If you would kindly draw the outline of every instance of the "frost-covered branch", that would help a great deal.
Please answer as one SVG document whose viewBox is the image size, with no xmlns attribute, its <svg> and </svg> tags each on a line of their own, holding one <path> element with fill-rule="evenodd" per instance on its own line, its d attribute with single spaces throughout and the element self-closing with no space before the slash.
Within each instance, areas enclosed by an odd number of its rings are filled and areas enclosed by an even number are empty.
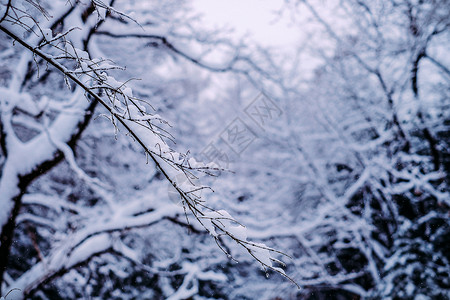
<svg viewBox="0 0 450 300">
<path fill-rule="evenodd" d="M 117 130 L 125 129 L 126 133 L 137 143 L 179 194 L 187 217 L 192 215 L 217 241 L 220 235 L 228 237 L 248 251 L 250 255 L 266 269 L 276 271 L 295 283 L 282 269 L 273 266 L 272 262 L 282 263 L 270 255 L 283 253 L 264 245 L 247 241 L 245 229 L 242 225 L 235 227 L 231 224 L 240 224 L 224 211 L 217 211 L 206 205 L 199 192 L 209 187 L 197 186 L 192 181 L 197 178 L 196 173 L 206 173 L 220 169 L 213 164 L 205 165 L 198 162 L 184 154 L 178 153 L 169 147 L 166 141 L 172 139 L 171 135 L 162 127 L 166 122 L 158 115 L 148 112 L 152 108 L 150 103 L 134 96 L 127 82 L 120 82 L 107 73 L 118 68 L 107 60 L 91 58 L 89 53 L 79 48 L 86 40 L 77 35 L 78 29 L 74 27 L 65 32 L 53 36 L 52 30 L 43 26 L 29 13 L 20 9 L 13 3 L 6 6 L 6 16 L 0 24 L 0 30 L 26 49 L 36 63 L 38 59 L 60 73 L 69 89 L 75 89 L 73 100 L 83 112 L 87 108 L 79 101 L 83 94 L 93 103 L 98 103 L 107 111 L 109 119 Z M 55 262 L 55 267 L 51 264 L 51 270 L 66 269 L 78 264 L 78 257 L 85 259 L 89 257 L 84 251 L 78 255 L 79 247 L 86 244 L 95 245 L 94 239 L 105 238 L 100 233 L 127 229 L 136 227 L 147 226 L 153 222 L 152 215 L 161 219 L 161 214 L 151 213 L 131 217 L 120 221 L 116 220 L 102 219 L 103 223 L 99 223 L 97 228 L 79 232 L 71 238 L 71 242 L 49 259 L 54 259 L 62 253 L 76 256 L 64 262 Z M 75 171 L 87 181 L 92 181 L 75 164 L 72 151 L 67 145 L 67 137 L 59 133 L 56 121 L 24 147 L 23 151 L 38 142 L 46 139 L 45 145 L 49 148 L 48 155 L 52 155 L 56 151 L 60 151 Z M 97 0 L 93 5 L 100 13 L 99 18 L 90 23 L 93 27 L 87 29 L 88 38 L 96 27 L 102 23 L 106 13 L 115 13 L 109 6 L 101 6 Z M 22 38 L 23 33 L 17 28 L 32 32 L 37 37 L 30 40 Z M 166 41 L 166 46 L 177 54 L 189 58 L 187 56 Z M 46 267 L 41 263 L 29 272 L 42 273 Z M 174 179 L 183 174 L 188 180 L 180 184 Z M 52 18 L 39 5 L 39 12 L 48 19 Z M 37 282 L 44 282 L 50 276 L 44 273 Z M 106 248 L 97 249 L 92 254 L 104 252 Z M 10 122 L 2 125 L 7 133 Z M 76 109 L 68 114 L 74 114 L 73 118 L 77 118 Z M 25 275 L 22 279 L 26 282 L 31 275 Z M 78 38 L 73 42 L 72 35 Z M 2 121 L 8 121 L 6 116 Z M 194 62 L 204 65 L 190 58 Z M 21 282 L 22 289 L 26 289 Z M 60 114 L 65 114 L 64 109 Z M 85 26 L 81 23 L 76 25 Z M 230 69 L 226 67 L 223 71 Z M 6 142 L 12 144 L 16 142 Z"/>
</svg>

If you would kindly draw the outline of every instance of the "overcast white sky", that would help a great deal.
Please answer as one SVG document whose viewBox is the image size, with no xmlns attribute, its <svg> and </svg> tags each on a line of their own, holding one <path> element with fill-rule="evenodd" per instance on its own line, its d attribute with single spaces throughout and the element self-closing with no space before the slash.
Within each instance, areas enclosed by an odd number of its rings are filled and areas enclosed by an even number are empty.
<svg viewBox="0 0 450 300">
<path fill-rule="evenodd" d="M 290 46 L 294 44 L 299 33 L 299 29 L 289 25 L 289 21 L 287 17 L 277 18 L 276 12 L 283 6 L 283 0 L 193 0 L 193 5 L 194 9 L 203 15 L 205 23 L 215 26 L 219 26 L 228 25 L 236 30 L 237 35 L 249 34 L 258 42 L 264 45 L 271 46 Z"/>
</svg>

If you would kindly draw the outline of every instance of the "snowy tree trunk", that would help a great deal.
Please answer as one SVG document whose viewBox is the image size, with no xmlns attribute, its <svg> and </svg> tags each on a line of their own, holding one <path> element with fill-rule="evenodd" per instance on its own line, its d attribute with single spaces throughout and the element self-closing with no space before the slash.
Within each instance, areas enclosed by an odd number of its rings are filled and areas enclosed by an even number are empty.
<svg viewBox="0 0 450 300">
<path fill-rule="evenodd" d="M 2 172 L 2 176 L 0 180 L 0 207 L 2 207 L 1 214 L 1 234 L 0 255 L 2 258 L 0 261 L 0 281 L 2 282 L 3 276 L 8 260 L 8 255 L 14 233 L 15 221 L 21 206 L 21 199 L 29 184 L 36 178 L 50 169 L 63 159 L 63 153 L 49 140 L 47 136 L 42 136 L 41 138 L 26 145 L 20 150 L 12 148 L 8 153 Z M 81 116 L 62 117 L 55 122 L 59 135 L 58 140 L 69 145 L 72 149 L 91 119 L 92 113 L 97 103 L 96 101 L 89 103 L 81 93 L 78 98 L 79 106 L 87 113 Z M 58 131 L 61 127 L 65 127 L 65 132 Z M 56 138 L 53 134 L 52 139 Z"/>
</svg>

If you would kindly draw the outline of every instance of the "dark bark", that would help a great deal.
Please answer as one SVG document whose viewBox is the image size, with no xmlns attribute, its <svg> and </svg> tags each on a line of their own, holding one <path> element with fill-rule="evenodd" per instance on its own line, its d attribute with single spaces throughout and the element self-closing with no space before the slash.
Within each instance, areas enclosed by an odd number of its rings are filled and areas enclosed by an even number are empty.
<svg viewBox="0 0 450 300">
<path fill-rule="evenodd" d="M 438 144 L 436 140 L 433 136 L 429 128 L 425 126 L 425 122 L 423 114 L 421 110 L 419 109 L 416 115 L 420 122 L 422 126 L 421 130 L 424 138 L 427 142 L 429 146 L 429 150 L 433 161 L 434 170 L 439 170 L 440 166 L 440 153 L 438 149 Z M 413 62 L 411 73 L 411 87 L 415 97 L 419 102 L 418 72 L 419 70 L 419 65 L 422 58 L 426 57 L 426 52 L 423 48 L 418 54 Z"/>
<path fill-rule="evenodd" d="M 21 205 L 21 199 L 23 194 L 25 190 L 20 186 L 20 193 L 13 198 L 14 203 L 14 207 L 11 215 L 7 223 L 3 226 L 0 237 L 1 242 L 0 247 L 0 296 L 2 293 L 1 289 L 4 277 L 4 273 L 6 269 L 8 262 L 9 254 L 15 227 L 15 221 L 20 209 Z"/>
</svg>

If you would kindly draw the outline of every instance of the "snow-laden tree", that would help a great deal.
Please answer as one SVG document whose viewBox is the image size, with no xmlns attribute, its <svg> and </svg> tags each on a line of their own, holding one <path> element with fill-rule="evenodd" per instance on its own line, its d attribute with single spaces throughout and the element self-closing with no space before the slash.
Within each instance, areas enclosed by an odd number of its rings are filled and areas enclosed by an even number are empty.
<svg viewBox="0 0 450 300">
<path fill-rule="evenodd" d="M 298 187 L 300 205 L 317 199 L 307 224 L 314 224 L 308 233 L 303 235 L 304 243 L 311 248 L 305 259 L 310 264 L 322 266 L 322 271 L 311 274 L 316 280 L 309 290 L 327 292 L 334 289 L 346 290 L 363 297 L 368 295 L 367 291 L 379 288 L 379 296 L 410 297 L 421 294 L 433 298 L 448 294 L 447 270 L 449 265 L 445 254 L 445 238 L 449 208 L 448 141 L 449 70 L 448 66 L 449 8 L 447 1 L 320 1 L 288 1 L 302 29 L 310 31 L 298 55 L 297 73 L 311 56 L 321 59 L 323 64 L 317 68 L 313 76 L 300 76 L 291 78 L 291 86 L 301 86 L 286 105 L 293 147 L 302 163 L 297 167 L 312 176 Z M 292 226 L 292 233 L 305 231 L 301 221 L 297 228 Z M 431 262 L 422 261 L 426 255 L 436 258 Z M 420 283 L 421 279 L 433 288 L 427 289 Z M 417 274 L 420 268 L 424 269 L 423 276 Z M 421 267 L 407 268 L 411 263 Z"/>
<path fill-rule="evenodd" d="M 232 165 L 236 173 L 233 185 L 225 181 L 222 187 L 237 199 L 226 208 L 234 215 L 240 215 L 243 222 L 252 226 L 251 237 L 261 239 L 284 249 L 291 249 L 294 260 L 288 267 L 304 289 L 299 292 L 290 290 L 285 284 L 274 281 L 262 282 L 248 273 L 242 272 L 251 285 L 235 282 L 234 295 L 251 298 L 257 291 L 264 290 L 264 298 L 321 298 L 409 297 L 422 294 L 431 298 L 448 294 L 446 243 L 449 198 L 448 177 L 448 54 L 448 7 L 444 2 L 370 1 L 294 1 L 292 11 L 305 35 L 296 54 L 276 62 L 284 67 L 285 89 L 281 92 L 272 92 L 272 98 L 283 112 L 282 117 L 264 117 L 267 124 L 263 129 L 254 127 L 259 139 Z M 237 113 L 246 109 L 251 89 L 241 82 L 225 99 L 221 105 L 231 102 Z M 266 220 L 252 220 L 248 215 L 248 207 L 261 212 L 256 215 L 269 216 Z M 416 62 L 417 47 L 426 45 L 427 57 L 421 57 L 418 66 Z M 420 35 L 411 31 L 411 20 L 416 20 Z M 305 72 L 312 60 L 315 65 L 314 74 Z M 223 120 L 227 120 L 226 113 L 216 113 Z M 258 179 L 250 184 L 246 179 L 250 177 Z M 233 99 L 241 97 L 242 104 Z M 418 275 L 420 268 L 426 271 Z"/>
<path fill-rule="evenodd" d="M 170 86 L 174 81 L 171 70 L 187 62 L 202 72 L 228 72 L 242 75 L 252 81 L 280 85 L 281 81 L 270 71 L 270 62 L 259 63 L 249 56 L 250 49 L 218 37 L 216 32 L 202 33 L 192 27 L 193 18 L 183 10 L 185 4 L 180 1 L 122 3 L 95 1 L 1 1 L 0 29 L 2 33 L 1 54 L 2 67 L 0 135 L 1 153 L 0 204 L 1 208 L 0 281 L 3 294 L 12 289 L 18 289 L 24 298 L 39 292 L 45 298 L 45 287 L 55 279 L 70 274 L 83 265 L 94 263 L 100 270 L 94 275 L 101 278 L 101 263 L 95 259 L 101 255 L 110 271 L 115 265 L 153 272 L 153 276 L 140 276 L 141 280 L 157 281 L 153 293 L 174 299 L 187 298 L 198 292 L 200 281 L 225 281 L 224 273 L 209 269 L 209 263 L 184 263 L 173 271 L 171 260 L 162 258 L 148 266 L 144 261 L 146 247 L 142 237 L 133 238 L 128 232 L 165 222 L 188 228 L 202 236 L 208 232 L 219 248 L 229 256 L 233 254 L 224 241 L 227 237 L 237 243 L 266 270 L 271 269 L 287 277 L 275 257 L 283 253 L 247 239 L 247 229 L 225 211 L 210 208 L 203 196 L 210 189 L 198 183 L 197 178 L 203 173 L 208 174 L 222 170 L 217 164 L 200 163 L 186 153 L 174 152 L 175 144 L 167 123 L 157 112 L 164 111 L 155 106 L 180 97 Z M 180 199 L 182 206 L 177 206 L 167 200 L 167 188 L 158 190 L 162 178 L 167 181 Z M 149 76 L 143 85 L 136 84 L 132 67 Z M 139 161 L 126 154 L 142 152 L 154 168 L 146 166 L 144 157 Z M 186 76 L 187 92 L 202 81 Z M 126 70 L 110 60 L 111 56 L 129 66 Z M 173 242 L 168 239 L 167 252 L 172 252 Z M 102 294 L 96 291 L 98 297 L 107 297 L 112 288 Z M 189 253 L 189 247 L 177 247 L 183 253 Z M 162 239 L 169 233 L 156 230 Z M 178 279 L 182 275 L 182 282 L 175 284 L 169 281 Z M 123 278 L 120 271 L 116 269 L 115 276 Z M 121 264 L 113 262 L 122 256 Z M 131 139 L 124 141 L 123 133 Z M 199 259 L 202 252 L 193 254 Z M 107 166 L 98 162 L 100 157 Z M 76 290 L 72 297 L 80 296 Z"/>
</svg>

